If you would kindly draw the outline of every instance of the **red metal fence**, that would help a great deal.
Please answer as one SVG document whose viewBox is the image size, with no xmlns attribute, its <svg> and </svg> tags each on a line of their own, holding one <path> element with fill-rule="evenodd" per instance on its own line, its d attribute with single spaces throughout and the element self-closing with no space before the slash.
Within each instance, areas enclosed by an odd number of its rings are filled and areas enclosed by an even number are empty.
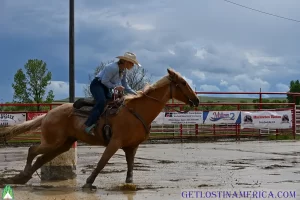
<svg viewBox="0 0 300 200">
<path fill-rule="evenodd" d="M 242 129 L 240 124 L 229 123 L 220 125 L 213 124 L 211 125 L 202 124 L 186 125 L 182 124 L 176 125 L 160 125 L 152 126 L 152 133 L 156 134 L 152 137 L 164 137 L 160 134 L 166 135 L 167 131 L 169 138 L 172 132 L 172 138 L 181 137 L 179 138 L 194 137 L 202 137 L 200 136 L 209 137 L 227 137 L 232 136 L 238 139 L 242 137 L 250 137 L 248 136 L 256 137 L 260 137 L 267 134 L 269 135 L 272 134 L 276 135 L 276 138 L 279 135 L 289 135 L 295 138 L 296 136 L 296 115 L 295 103 L 232 103 L 202 103 L 199 107 L 212 106 L 222 106 L 226 105 L 235 106 L 237 111 L 257 111 L 257 109 L 240 109 L 244 106 L 257 105 L 262 105 L 285 106 L 285 108 L 265 109 L 261 109 L 259 110 L 270 111 L 291 110 L 292 114 L 292 128 L 288 129 L 268 129 L 270 130 L 252 128 Z M 182 110 L 183 104 L 169 104 L 169 106 Z M 208 110 L 200 109 L 204 111 L 217 111 L 222 112 L 222 110 L 214 109 Z M 199 108 L 194 110 L 199 110 Z"/>
<path fill-rule="evenodd" d="M 281 110 L 291 110 L 292 114 L 292 128 L 286 129 L 267 129 L 269 130 L 249 128 L 241 129 L 241 124 L 222 124 L 218 125 L 214 124 L 188 124 L 152 125 L 150 136 L 150 138 L 166 138 L 170 139 L 174 138 L 207 137 L 232 137 L 238 140 L 242 137 L 260 137 L 264 135 L 288 135 L 294 138 L 296 137 L 297 127 L 297 117 L 296 112 L 297 112 L 295 103 L 264 103 L 262 96 L 264 94 L 272 95 L 277 94 L 285 95 L 289 94 L 294 97 L 294 99 L 300 95 L 300 93 L 262 92 L 250 92 L 246 93 L 238 92 L 195 92 L 198 94 L 230 94 L 259 95 L 259 103 L 243 103 L 227 102 L 222 103 L 218 102 L 214 103 L 201 102 L 198 108 L 195 109 L 195 111 L 199 110 L 204 111 L 221 111 L 219 106 L 231 106 L 229 110 L 236 111 L 245 111 L 268 110 L 278 111 Z M 26 120 L 30 120 L 35 116 L 46 112 L 61 104 L 55 103 L 57 104 L 0 104 L 0 113 L 26 113 Z M 38 141 L 40 132 L 30 132 L 14 138 L 12 141 Z M 184 104 L 172 103 L 167 106 L 182 110 L 183 110 L 185 105 Z M 25 111 L 19 111 L 11 111 L 15 109 L 7 109 L 10 107 L 22 107 L 28 109 Z M 44 111 L 32 111 L 31 107 L 37 107 L 47 109 Z M 273 108 L 265 109 L 262 107 L 272 104 Z M 251 106 L 256 106 L 256 108 L 251 108 Z M 201 95 L 199 100 L 201 101 Z M 5 107 L 6 111 L 3 111 Z"/>
</svg>

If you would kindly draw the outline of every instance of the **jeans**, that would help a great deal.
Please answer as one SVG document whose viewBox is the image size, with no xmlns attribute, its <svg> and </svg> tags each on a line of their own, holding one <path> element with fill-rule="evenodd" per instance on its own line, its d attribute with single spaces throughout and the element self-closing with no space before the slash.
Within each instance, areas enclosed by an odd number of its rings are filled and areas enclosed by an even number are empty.
<svg viewBox="0 0 300 200">
<path fill-rule="evenodd" d="M 109 90 L 106 86 L 101 83 L 101 81 L 96 78 L 91 82 L 90 86 L 90 90 L 92 95 L 96 102 L 96 103 L 92 109 L 89 117 L 85 123 L 85 125 L 89 127 L 90 126 L 96 123 L 98 119 L 104 110 L 105 104 L 108 98 L 110 98 L 109 95 L 110 94 Z"/>
</svg>

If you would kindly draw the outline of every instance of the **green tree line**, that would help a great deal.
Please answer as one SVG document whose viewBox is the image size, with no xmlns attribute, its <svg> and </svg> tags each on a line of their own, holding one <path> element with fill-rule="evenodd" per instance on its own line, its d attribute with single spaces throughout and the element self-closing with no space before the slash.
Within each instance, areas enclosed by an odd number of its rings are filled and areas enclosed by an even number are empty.
<svg viewBox="0 0 300 200">
<path fill-rule="evenodd" d="M 226 103 L 232 103 L 232 105 L 202 105 L 198 106 L 197 110 L 205 111 L 216 110 L 226 111 L 227 110 L 238 110 L 238 108 L 237 104 L 241 103 L 239 106 L 239 110 L 247 110 L 258 109 L 261 107 L 258 105 L 242 105 L 242 103 L 251 103 L 244 100 L 242 100 L 240 101 L 235 103 L 229 102 Z M 289 106 L 283 105 L 265 105 L 262 103 L 287 103 L 287 100 L 276 100 L 262 99 L 261 109 L 270 109 L 285 108 Z M 217 104 L 221 102 L 217 101 L 207 101 L 206 102 L 202 102 L 202 103 L 213 104 Z M 258 103 L 260 102 L 259 99 L 254 99 L 253 98 L 252 103 Z M 184 107 L 183 105 L 183 110 L 188 110 L 190 109 L 189 106 L 185 105 Z"/>
</svg>

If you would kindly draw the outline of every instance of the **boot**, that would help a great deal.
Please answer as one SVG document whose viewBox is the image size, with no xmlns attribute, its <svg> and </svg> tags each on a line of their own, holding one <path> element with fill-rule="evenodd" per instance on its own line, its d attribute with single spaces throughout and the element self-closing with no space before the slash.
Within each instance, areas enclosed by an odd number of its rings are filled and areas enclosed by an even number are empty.
<svg viewBox="0 0 300 200">
<path fill-rule="evenodd" d="M 85 128 L 85 132 L 88 134 L 93 135 L 95 134 L 91 133 L 91 130 L 94 128 L 96 124 L 94 124 L 90 126 Z"/>
</svg>

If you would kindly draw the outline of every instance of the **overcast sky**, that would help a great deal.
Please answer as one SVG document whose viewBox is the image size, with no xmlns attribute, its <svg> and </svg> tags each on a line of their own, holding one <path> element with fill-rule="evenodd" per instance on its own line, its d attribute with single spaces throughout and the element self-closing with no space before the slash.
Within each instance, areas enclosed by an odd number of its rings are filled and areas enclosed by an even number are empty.
<svg viewBox="0 0 300 200">
<path fill-rule="evenodd" d="M 180 72 L 197 91 L 260 91 L 287 91 L 289 82 L 300 78 L 300 40 L 300 23 L 271 16 L 240 7 L 222 0 L 153 0 L 149 1 L 141 0 L 128 0 L 124 1 L 108 0 L 76 0 L 75 5 L 75 34 L 76 38 L 75 55 L 76 96 L 83 96 L 83 86 L 88 83 L 88 76 L 101 61 L 105 62 L 111 60 L 127 51 L 131 51 L 137 54 L 138 59 L 142 64 L 156 80 L 167 73 L 167 67 L 171 67 Z M 22 68 L 28 59 L 35 58 L 44 60 L 53 75 L 50 88 L 54 90 L 56 99 L 68 98 L 68 17 L 69 1 L 55 0 L 50 1 L 32 0 L 0 0 L 0 64 L 1 68 L 0 79 L 0 101 L 11 101 L 13 93 L 12 87 L 13 77 L 18 68 Z M 231 0 L 234 2 L 270 13 L 293 19 L 300 20 L 300 0 Z"/>
</svg>

